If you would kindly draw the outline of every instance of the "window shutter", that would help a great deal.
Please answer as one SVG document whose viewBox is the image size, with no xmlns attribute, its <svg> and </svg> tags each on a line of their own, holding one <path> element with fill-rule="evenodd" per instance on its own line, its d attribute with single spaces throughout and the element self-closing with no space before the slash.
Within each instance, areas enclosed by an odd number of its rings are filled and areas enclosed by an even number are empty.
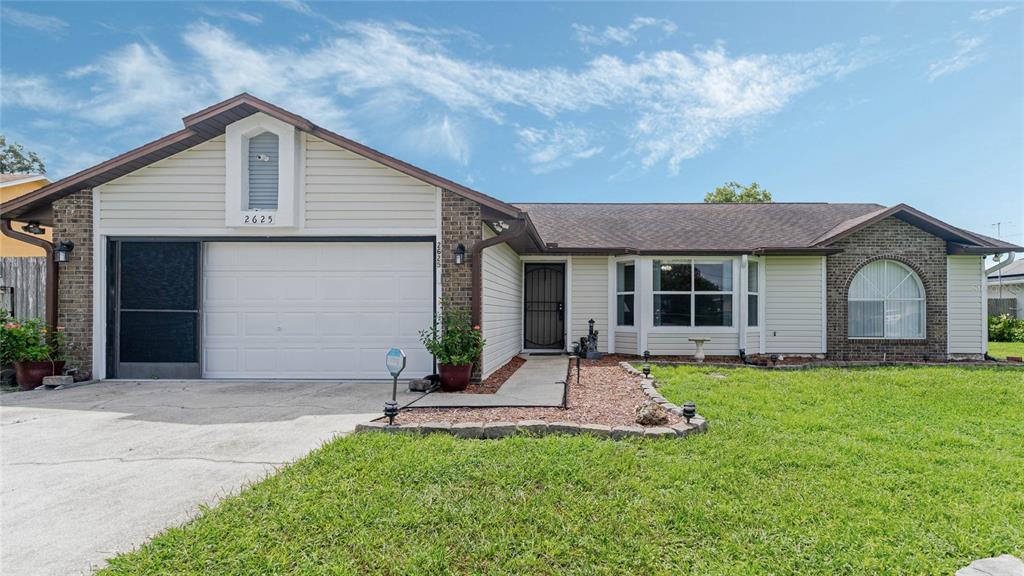
<svg viewBox="0 0 1024 576">
<path fill-rule="evenodd" d="M 278 135 L 269 132 L 265 132 L 250 138 L 248 144 L 248 209 L 256 209 L 275 210 L 278 206 L 279 154 L 278 145 Z"/>
</svg>

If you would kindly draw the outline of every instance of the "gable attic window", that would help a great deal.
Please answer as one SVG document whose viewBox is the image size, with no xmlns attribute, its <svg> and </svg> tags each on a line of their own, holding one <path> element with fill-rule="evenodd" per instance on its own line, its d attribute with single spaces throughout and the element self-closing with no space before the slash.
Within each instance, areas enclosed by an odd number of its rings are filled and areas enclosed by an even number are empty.
<svg viewBox="0 0 1024 576">
<path fill-rule="evenodd" d="M 269 132 L 263 132 L 248 139 L 248 210 L 276 210 L 278 206 L 279 154 L 279 136 Z"/>
<path fill-rule="evenodd" d="M 256 113 L 227 125 L 225 131 L 226 176 L 225 181 L 225 222 L 228 227 L 250 229 L 260 228 L 301 227 L 299 208 L 303 202 L 302 167 L 305 137 L 295 126 L 261 113 Z"/>
</svg>

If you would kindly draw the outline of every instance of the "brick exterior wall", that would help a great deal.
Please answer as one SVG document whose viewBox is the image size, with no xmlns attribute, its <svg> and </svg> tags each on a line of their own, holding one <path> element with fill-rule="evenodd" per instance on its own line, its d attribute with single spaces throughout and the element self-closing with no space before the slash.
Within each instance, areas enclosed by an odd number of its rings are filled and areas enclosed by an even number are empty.
<svg viewBox="0 0 1024 576">
<path fill-rule="evenodd" d="M 94 264 L 93 235 L 93 199 L 91 190 L 77 192 L 53 203 L 54 226 L 53 231 L 54 244 L 58 246 L 61 241 L 70 241 L 74 243 L 69 262 L 58 264 L 58 325 L 63 326 L 68 338 L 67 367 L 76 367 L 83 371 L 92 372 L 93 302 L 93 268 Z"/>
<path fill-rule="evenodd" d="M 477 264 L 473 262 L 472 253 L 473 246 L 482 239 L 482 222 L 480 206 L 474 202 L 447 190 L 442 191 L 442 218 L 440 250 L 439 258 L 441 265 L 442 283 L 442 297 L 446 299 L 450 305 L 464 308 L 469 314 L 472 304 L 472 266 Z M 454 264 L 454 251 L 460 242 L 466 249 L 464 263 L 459 265 Z M 474 366 L 472 378 L 476 381 L 481 377 L 480 366 L 478 361 Z"/>
<path fill-rule="evenodd" d="M 919 361 L 923 360 L 940 361 L 947 358 L 947 257 L 945 241 L 897 218 L 889 217 L 834 243 L 844 251 L 827 257 L 827 357 L 836 360 L 874 360 Z M 920 340 L 848 339 L 848 289 L 857 271 L 866 264 L 879 259 L 889 259 L 899 261 L 914 270 L 920 278 L 926 293 L 926 339 Z"/>
</svg>

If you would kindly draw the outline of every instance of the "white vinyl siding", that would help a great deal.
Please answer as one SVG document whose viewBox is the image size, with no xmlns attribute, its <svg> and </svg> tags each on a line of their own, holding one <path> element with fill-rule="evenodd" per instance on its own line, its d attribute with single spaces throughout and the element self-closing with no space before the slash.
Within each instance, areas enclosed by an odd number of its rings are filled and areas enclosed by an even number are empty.
<svg viewBox="0 0 1024 576">
<path fill-rule="evenodd" d="M 637 347 L 637 332 L 622 332 L 616 331 L 615 336 L 615 351 L 617 354 L 636 355 L 639 353 Z"/>
<path fill-rule="evenodd" d="M 761 301 L 765 309 L 765 326 L 760 328 L 766 331 L 766 353 L 812 354 L 823 353 L 823 307 L 824 257 L 814 256 L 766 256 L 766 265 L 760 269 L 766 276 L 766 293 Z"/>
<path fill-rule="evenodd" d="M 609 275 L 608 256 L 573 256 L 571 274 L 571 321 L 569 349 L 572 344 L 588 334 L 588 323 L 590 319 L 595 319 L 595 330 L 599 330 L 599 351 L 607 352 Z"/>
<path fill-rule="evenodd" d="M 981 289 L 984 276 L 983 258 L 979 256 L 949 256 L 947 260 L 948 312 L 948 338 L 950 354 L 980 354 L 984 352 L 986 344 L 983 323 L 986 319 L 985 304 Z"/>
<path fill-rule="evenodd" d="M 485 249 L 482 254 L 482 332 L 486 341 L 482 356 L 482 374 L 484 378 L 502 366 L 521 351 L 523 342 L 522 290 L 523 290 L 522 264 L 518 255 L 507 244 L 503 243 Z M 485 226 L 483 238 L 487 239 L 496 236 L 489 228 Z"/>
<path fill-rule="evenodd" d="M 689 340 L 692 338 L 704 338 L 708 339 L 704 346 L 705 355 L 726 356 L 736 356 L 738 352 L 738 334 L 734 332 L 708 332 L 704 333 L 699 332 L 653 332 L 647 335 L 648 349 L 652 355 L 682 355 L 687 356 L 695 354 L 697 345 Z"/>
<path fill-rule="evenodd" d="M 321 228 L 342 229 L 384 229 L 411 232 L 435 229 L 436 223 L 436 188 L 399 172 L 315 137 L 307 135 L 305 158 L 305 199 L 306 227 L 313 229 Z"/>
<path fill-rule="evenodd" d="M 220 136 L 97 187 L 99 202 L 99 225 L 105 230 L 129 228 L 223 228 L 225 205 L 225 150 L 224 137 Z"/>
<path fill-rule="evenodd" d="M 746 354 L 750 355 L 759 353 L 760 347 L 760 331 L 757 329 L 748 329 L 746 335 L 746 343 L 745 350 Z"/>
</svg>

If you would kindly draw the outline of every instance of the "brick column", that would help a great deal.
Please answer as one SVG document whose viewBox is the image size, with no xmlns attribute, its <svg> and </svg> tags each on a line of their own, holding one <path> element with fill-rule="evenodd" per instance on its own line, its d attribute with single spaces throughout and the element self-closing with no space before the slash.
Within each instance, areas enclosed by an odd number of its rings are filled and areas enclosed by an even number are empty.
<svg viewBox="0 0 1024 576">
<path fill-rule="evenodd" d="M 472 266 L 478 265 L 472 259 L 472 246 L 482 239 L 482 223 L 480 206 L 474 202 L 447 190 L 442 190 L 442 215 L 440 254 L 442 281 L 442 296 L 450 306 L 464 308 L 469 314 L 472 304 Z M 454 250 L 461 242 L 466 250 L 464 263 L 459 265 L 454 264 Z M 473 379 L 478 381 L 481 375 L 478 361 L 474 367 Z"/>
<path fill-rule="evenodd" d="M 92 190 L 83 190 L 56 201 L 53 205 L 54 228 L 53 235 L 55 247 L 62 241 L 74 242 L 74 248 L 70 255 L 70 261 L 58 264 L 58 326 L 63 326 L 68 338 L 67 367 L 76 367 L 83 371 L 92 372 L 93 292 L 93 211 Z"/>
</svg>

